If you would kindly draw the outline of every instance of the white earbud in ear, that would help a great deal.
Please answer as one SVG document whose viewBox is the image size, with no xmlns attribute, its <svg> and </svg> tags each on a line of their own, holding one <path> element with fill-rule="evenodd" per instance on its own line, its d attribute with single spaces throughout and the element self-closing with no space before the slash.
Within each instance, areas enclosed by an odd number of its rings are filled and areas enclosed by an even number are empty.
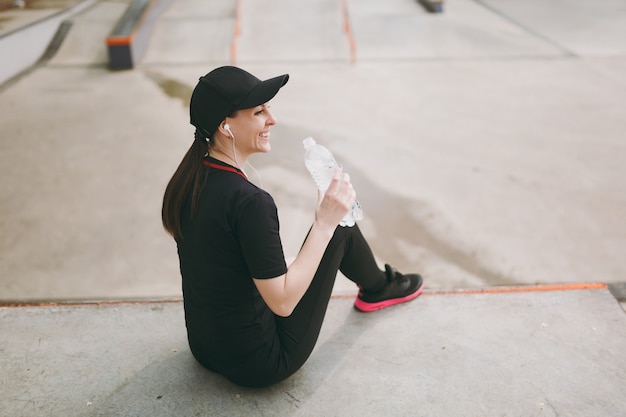
<svg viewBox="0 0 626 417">
<path fill-rule="evenodd" d="M 234 136 L 232 132 L 228 123 L 224 124 L 224 129 L 228 132 L 232 139 L 233 138 L 234 140 Z"/>
</svg>

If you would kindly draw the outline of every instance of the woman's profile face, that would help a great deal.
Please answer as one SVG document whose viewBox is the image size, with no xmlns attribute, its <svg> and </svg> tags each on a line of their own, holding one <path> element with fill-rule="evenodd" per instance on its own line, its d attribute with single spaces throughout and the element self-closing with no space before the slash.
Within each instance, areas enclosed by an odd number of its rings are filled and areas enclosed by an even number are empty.
<svg viewBox="0 0 626 417">
<path fill-rule="evenodd" d="M 268 103 L 254 107 L 237 111 L 236 115 L 232 118 L 227 118 L 227 121 L 235 138 L 235 145 L 238 151 L 242 154 L 248 155 L 259 152 L 264 153 L 269 152 L 271 148 L 270 141 L 270 129 L 277 121 L 269 109 Z"/>
</svg>

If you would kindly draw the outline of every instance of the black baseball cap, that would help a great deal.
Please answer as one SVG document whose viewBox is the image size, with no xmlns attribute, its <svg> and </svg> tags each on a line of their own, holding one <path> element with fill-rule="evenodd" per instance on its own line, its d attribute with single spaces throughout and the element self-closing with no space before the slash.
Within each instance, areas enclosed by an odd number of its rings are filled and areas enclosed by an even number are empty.
<svg viewBox="0 0 626 417">
<path fill-rule="evenodd" d="M 242 69 L 234 66 L 224 66 L 215 69 L 199 79 L 198 83 L 193 91 L 190 103 L 190 112 L 191 124 L 200 129 L 209 136 L 213 134 L 221 122 L 234 111 L 258 106 L 270 101 L 287 82 L 289 78 L 288 73 L 263 81 Z"/>
</svg>

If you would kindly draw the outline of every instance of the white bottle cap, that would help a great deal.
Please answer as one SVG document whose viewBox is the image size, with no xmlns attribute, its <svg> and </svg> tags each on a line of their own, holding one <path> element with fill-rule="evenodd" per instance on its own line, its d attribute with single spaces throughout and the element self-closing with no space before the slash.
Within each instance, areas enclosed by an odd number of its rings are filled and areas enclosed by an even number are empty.
<svg viewBox="0 0 626 417">
<path fill-rule="evenodd" d="M 315 140 L 311 137 L 308 137 L 303 140 L 304 148 L 307 149 L 310 147 L 315 145 L 316 144 Z"/>
</svg>

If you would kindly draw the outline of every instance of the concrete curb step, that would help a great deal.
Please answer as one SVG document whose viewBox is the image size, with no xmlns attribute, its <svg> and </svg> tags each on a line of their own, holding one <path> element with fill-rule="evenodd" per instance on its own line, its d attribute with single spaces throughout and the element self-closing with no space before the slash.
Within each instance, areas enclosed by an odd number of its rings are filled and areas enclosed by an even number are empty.
<svg viewBox="0 0 626 417">
<path fill-rule="evenodd" d="M 451 289 L 425 289 L 421 296 L 456 295 L 501 294 L 524 293 L 535 293 L 569 291 L 606 289 L 620 302 L 626 301 L 626 282 L 618 283 L 588 282 L 584 283 L 541 284 L 531 285 L 501 286 Z M 182 298 L 178 296 L 172 297 L 150 298 L 121 298 L 109 299 L 105 298 L 95 299 L 65 299 L 61 300 L 45 299 L 0 300 L 0 308 L 35 307 L 74 306 L 97 306 L 131 304 L 176 303 L 182 302 Z M 354 299 L 354 294 L 332 294 L 331 299 Z"/>
<path fill-rule="evenodd" d="M 432 13 L 442 13 L 443 11 L 443 5 L 444 1 L 442 0 L 418 0 L 421 5 L 428 11 Z"/>
<path fill-rule="evenodd" d="M 109 68 L 114 70 L 131 69 L 137 66 L 146 51 L 156 20 L 160 15 L 174 0 L 133 0 L 129 5 L 109 36 L 106 41 L 109 59 Z"/>
<path fill-rule="evenodd" d="M 31 68 L 51 58 L 60 46 L 71 25 L 66 23 L 70 17 L 75 15 L 95 4 L 97 0 L 82 0 L 67 8 L 56 12 L 34 21 L 26 20 L 17 28 L 0 35 L 0 60 L 3 64 L 0 73 L 0 88 L 7 86 L 18 79 Z"/>
<path fill-rule="evenodd" d="M 153 0 L 133 0 L 129 5 L 124 13 L 106 40 L 109 60 L 109 67 L 112 69 L 132 69 L 140 59 L 144 52 L 147 44 L 148 36 L 142 28 L 143 21 L 154 2 Z"/>
</svg>

